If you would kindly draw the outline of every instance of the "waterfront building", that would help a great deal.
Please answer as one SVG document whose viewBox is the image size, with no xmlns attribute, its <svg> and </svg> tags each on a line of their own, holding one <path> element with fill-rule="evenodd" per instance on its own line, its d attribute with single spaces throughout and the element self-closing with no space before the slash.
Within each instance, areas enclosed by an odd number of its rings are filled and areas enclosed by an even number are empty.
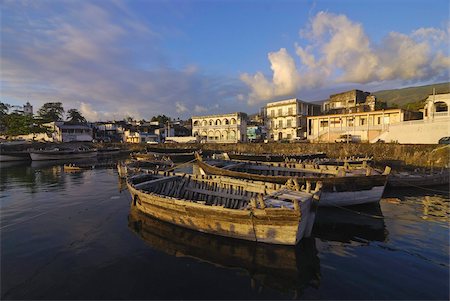
<svg viewBox="0 0 450 301">
<path fill-rule="evenodd" d="M 353 141 L 364 142 L 375 142 L 384 138 L 385 134 L 393 124 L 397 124 L 407 120 L 411 120 L 415 118 L 417 114 L 401 109 L 385 109 L 374 111 L 324 115 L 307 117 L 307 139 L 314 142 L 335 142 L 341 135 L 352 135 Z"/>
<path fill-rule="evenodd" d="M 124 131 L 124 142 L 129 143 L 159 143 L 160 141 L 159 135 L 155 133 L 142 132 L 129 129 L 128 129 Z"/>
<path fill-rule="evenodd" d="M 72 123 L 60 121 L 55 121 L 57 122 L 52 122 L 44 124 L 43 125 L 49 128 L 52 132 L 52 140 L 55 142 L 71 142 L 75 141 L 86 142 L 91 142 L 93 139 L 93 129 L 89 124 L 85 123 Z"/>
<path fill-rule="evenodd" d="M 423 109 L 421 110 L 423 114 L 423 119 L 417 120 L 406 121 L 390 126 L 388 130 L 383 138 L 386 142 L 395 141 L 399 143 L 424 144 L 437 144 L 441 138 L 450 137 L 450 114 L 449 110 L 450 102 L 450 93 L 430 95 L 427 99 Z"/>
<path fill-rule="evenodd" d="M 306 116 L 312 116 L 320 114 L 320 105 L 308 103 L 295 98 L 291 99 L 268 103 L 264 108 L 265 121 L 267 132 L 267 138 L 273 141 L 288 140 L 292 140 L 305 137 L 306 129 Z"/>
<path fill-rule="evenodd" d="M 322 111 L 327 114 L 339 114 L 359 112 L 364 112 L 373 111 L 381 109 L 386 109 L 387 107 L 386 103 L 378 101 L 375 96 L 368 92 L 364 92 L 360 90 L 355 89 L 348 91 L 331 95 L 330 94 L 329 100 L 325 101 L 322 106 Z"/>
<path fill-rule="evenodd" d="M 199 136 L 202 141 L 217 143 L 224 143 L 247 142 L 247 114 L 240 112 L 234 112 L 236 113 L 201 116 L 192 116 L 192 132 L 193 136 Z"/>
</svg>

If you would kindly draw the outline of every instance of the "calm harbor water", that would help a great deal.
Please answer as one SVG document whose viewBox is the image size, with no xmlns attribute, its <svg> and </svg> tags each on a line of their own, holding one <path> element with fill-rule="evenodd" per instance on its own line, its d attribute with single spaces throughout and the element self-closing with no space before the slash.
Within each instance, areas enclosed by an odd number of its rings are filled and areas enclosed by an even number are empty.
<svg viewBox="0 0 450 301">
<path fill-rule="evenodd" d="M 35 162 L 31 163 L 2 163 L 0 171 L 1 255 L 1 299 L 427 299 L 449 299 L 449 208 L 448 187 L 437 187 L 432 190 L 412 189 L 386 192 L 379 206 L 366 206 L 350 210 L 319 208 L 312 238 L 305 239 L 296 247 L 266 245 L 205 235 L 162 223 L 131 210 L 129 194 L 113 168 L 100 168 L 69 173 L 63 171 L 63 162 Z"/>
</svg>

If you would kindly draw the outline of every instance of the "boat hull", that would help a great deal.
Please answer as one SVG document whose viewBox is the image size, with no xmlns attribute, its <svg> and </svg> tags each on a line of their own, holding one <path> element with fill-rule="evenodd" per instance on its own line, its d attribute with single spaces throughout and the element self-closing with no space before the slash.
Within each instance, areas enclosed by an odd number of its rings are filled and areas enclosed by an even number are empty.
<svg viewBox="0 0 450 301">
<path fill-rule="evenodd" d="M 300 185 L 306 184 L 307 181 L 314 184 L 320 181 L 323 182 L 322 195 L 318 206 L 348 206 L 368 203 L 379 202 L 385 189 L 387 179 L 387 175 L 381 175 L 363 176 L 323 177 L 300 177 L 296 178 Z M 255 174 L 231 170 L 210 165 L 202 161 L 201 158 L 197 158 L 197 163 L 203 170 L 207 174 L 211 174 L 234 177 L 244 179 L 284 184 L 293 176 L 274 176 Z"/>
<path fill-rule="evenodd" d="M 284 245 L 295 245 L 304 237 L 310 237 L 315 216 L 312 206 L 312 198 L 300 203 L 300 210 L 298 211 L 287 208 L 270 208 L 260 209 L 256 208 L 239 210 L 226 208 L 222 206 L 211 206 L 203 204 L 141 191 L 129 183 L 128 188 L 133 199 L 132 205 L 142 212 L 162 221 L 186 228 L 206 233 L 245 240 Z"/>
<path fill-rule="evenodd" d="M 27 161 L 31 160 L 30 154 L 27 152 L 1 152 L 0 155 L 0 162 L 19 161 Z"/>
<path fill-rule="evenodd" d="M 30 152 L 31 159 L 34 161 L 51 160 L 77 159 L 90 158 L 96 157 L 97 155 L 97 151 L 88 151 L 78 152 L 75 151 L 71 152 Z"/>
</svg>

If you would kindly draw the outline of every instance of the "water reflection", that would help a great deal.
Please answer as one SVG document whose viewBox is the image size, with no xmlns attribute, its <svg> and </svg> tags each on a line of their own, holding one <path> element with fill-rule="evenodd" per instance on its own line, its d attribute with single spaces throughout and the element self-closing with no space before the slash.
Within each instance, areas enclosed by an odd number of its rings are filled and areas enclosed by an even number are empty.
<svg viewBox="0 0 450 301">
<path fill-rule="evenodd" d="M 312 235 L 323 240 L 348 243 L 352 241 L 362 242 L 375 241 L 385 242 L 387 240 L 388 232 L 385 226 L 384 217 L 379 204 L 368 204 L 364 205 L 354 206 L 347 208 L 336 208 L 322 207 L 318 209 Z"/>
<path fill-rule="evenodd" d="M 279 290 L 292 292 L 294 297 L 301 295 L 303 289 L 309 286 L 318 287 L 320 279 L 320 265 L 314 238 L 304 239 L 296 247 L 271 245 L 232 239 L 205 234 L 175 226 L 155 219 L 141 213 L 133 207 L 130 210 L 128 227 L 149 244 L 152 248 L 177 257 L 191 257 L 218 266 L 228 268 L 237 268 L 245 270 L 251 278 L 252 288 L 258 290 L 267 287 Z"/>
</svg>

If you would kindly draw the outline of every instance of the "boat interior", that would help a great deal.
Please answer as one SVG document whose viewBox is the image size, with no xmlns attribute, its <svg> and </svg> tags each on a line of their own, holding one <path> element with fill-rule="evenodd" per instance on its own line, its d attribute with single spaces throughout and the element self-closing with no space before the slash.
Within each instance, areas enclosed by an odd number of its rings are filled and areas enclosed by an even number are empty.
<svg viewBox="0 0 450 301">
<path fill-rule="evenodd" d="M 312 195 L 302 191 L 292 191 L 286 192 L 283 185 L 274 183 L 259 183 L 240 180 L 215 176 L 175 175 L 163 176 L 148 174 L 130 178 L 130 183 L 137 189 L 147 193 L 151 193 L 199 203 L 212 206 L 220 206 L 231 209 L 246 209 L 252 199 L 255 206 L 282 207 L 293 208 L 293 198 L 300 199 L 298 198 L 306 199 Z M 288 196 L 292 194 L 296 194 L 291 199 Z M 274 192 L 281 189 L 284 193 Z M 261 202 L 265 203 L 263 206 Z"/>
</svg>

